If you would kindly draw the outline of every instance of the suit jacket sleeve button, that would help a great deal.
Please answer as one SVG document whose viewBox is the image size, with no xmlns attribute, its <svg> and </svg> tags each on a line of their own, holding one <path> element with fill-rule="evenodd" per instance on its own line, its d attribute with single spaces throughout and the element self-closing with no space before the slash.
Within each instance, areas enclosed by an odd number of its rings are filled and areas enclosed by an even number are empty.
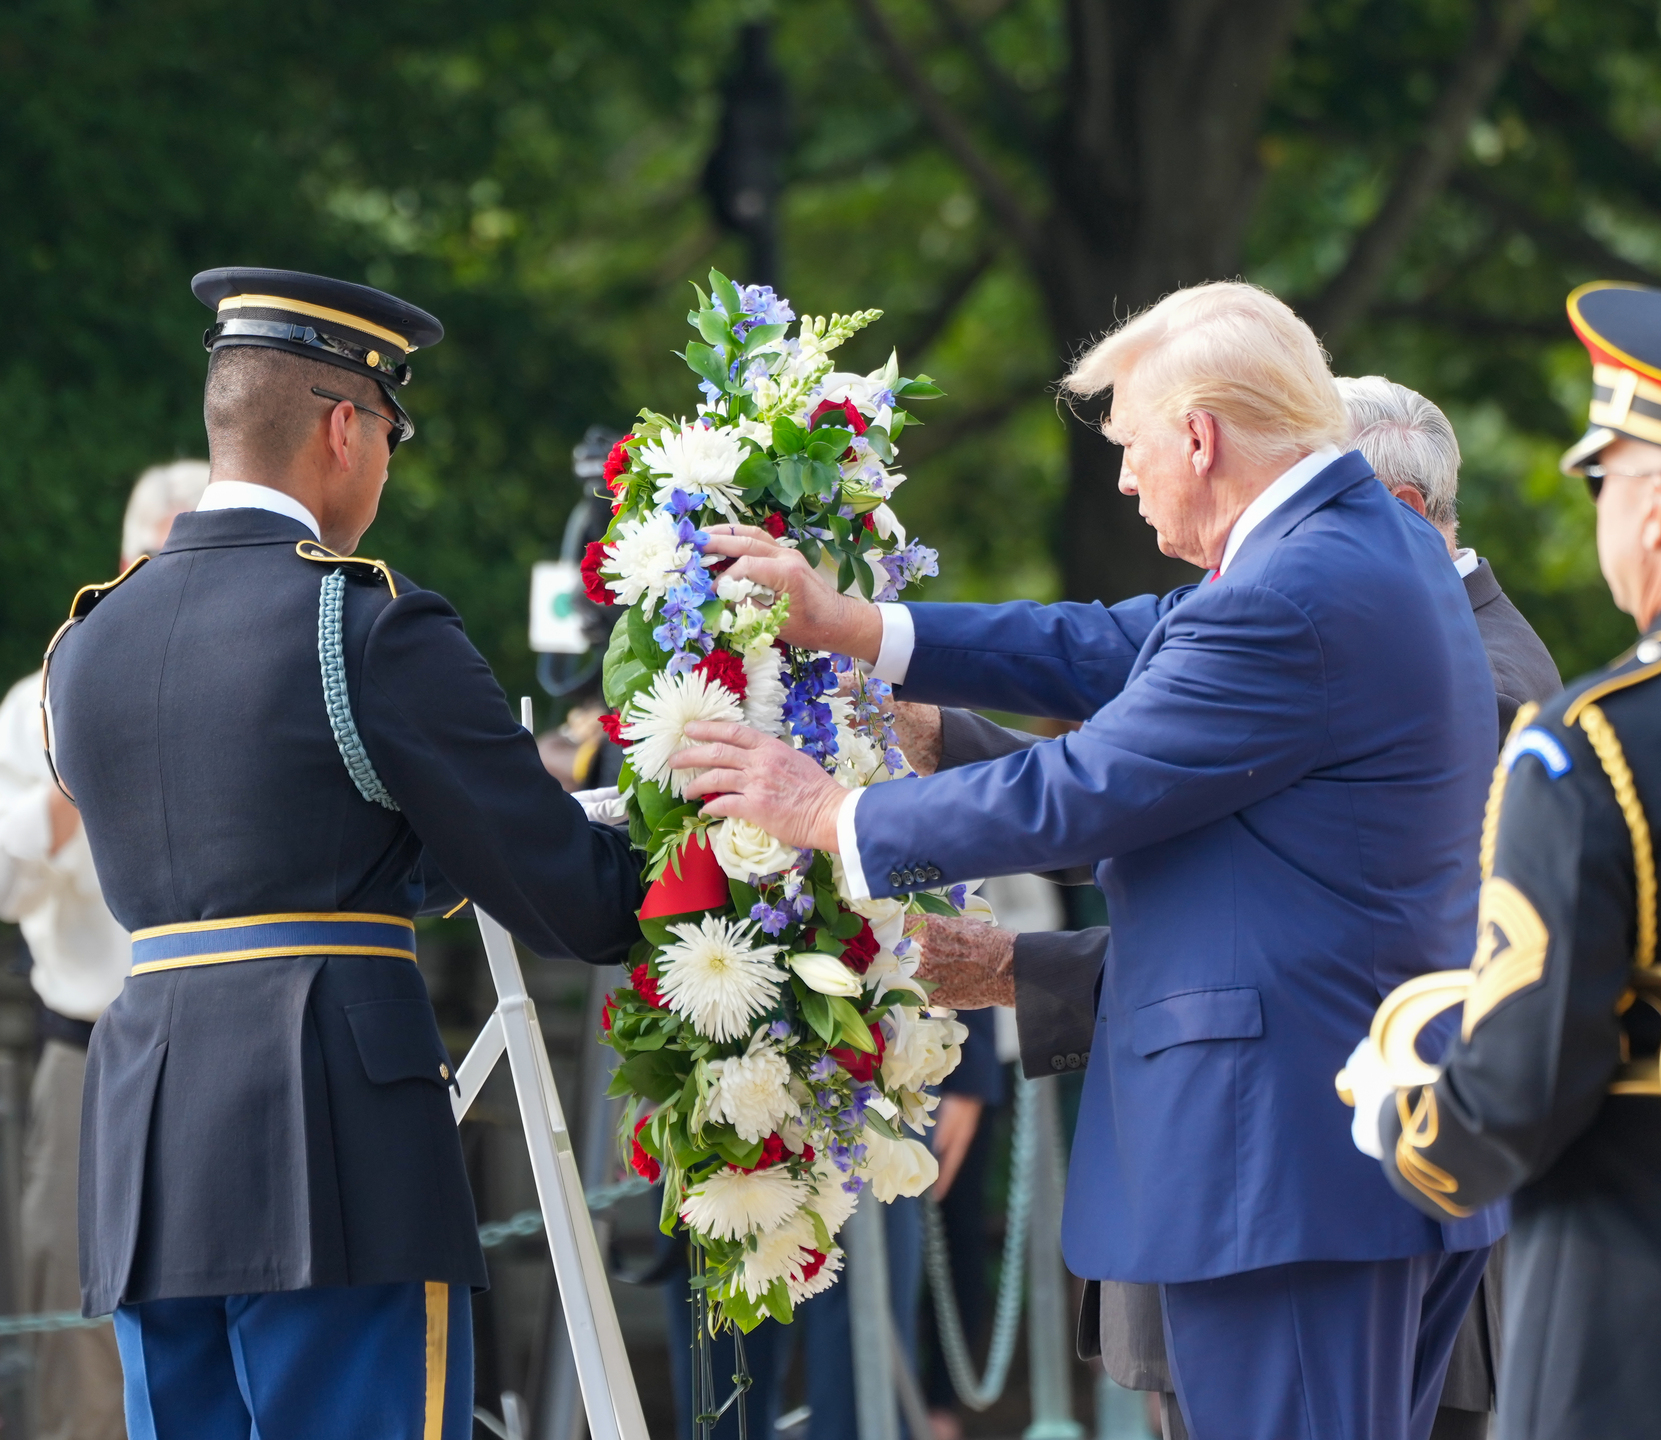
<svg viewBox="0 0 1661 1440">
<path fill-rule="evenodd" d="M 1051 1061 L 1052 1069 L 1058 1072 L 1062 1071 L 1066 1069 L 1066 1058 L 1060 1054 L 1056 1054 L 1051 1057 Z"/>
<path fill-rule="evenodd" d="M 1077 1052 L 1069 1052 L 1066 1056 L 1066 1067 L 1071 1070 L 1075 1070 L 1080 1068 L 1082 1062 L 1080 1056 Z"/>
<path fill-rule="evenodd" d="M 902 883 L 902 877 L 898 871 L 890 871 L 888 877 L 888 881 L 891 887 L 898 888 Z"/>
</svg>

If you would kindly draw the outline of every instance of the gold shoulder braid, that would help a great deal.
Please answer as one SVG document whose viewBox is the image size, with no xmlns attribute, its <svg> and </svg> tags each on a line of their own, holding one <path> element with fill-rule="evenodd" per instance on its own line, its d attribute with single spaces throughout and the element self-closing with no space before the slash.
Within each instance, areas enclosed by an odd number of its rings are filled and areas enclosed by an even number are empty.
<svg viewBox="0 0 1661 1440">
<path fill-rule="evenodd" d="M 1508 757 L 1506 752 L 1510 744 L 1533 720 L 1540 710 L 1539 703 L 1531 701 L 1520 707 L 1507 736 L 1493 774 L 1485 811 L 1479 850 L 1480 877 L 1485 881 L 1491 877 L 1495 857 L 1504 790 L 1508 773 Z"/>
</svg>

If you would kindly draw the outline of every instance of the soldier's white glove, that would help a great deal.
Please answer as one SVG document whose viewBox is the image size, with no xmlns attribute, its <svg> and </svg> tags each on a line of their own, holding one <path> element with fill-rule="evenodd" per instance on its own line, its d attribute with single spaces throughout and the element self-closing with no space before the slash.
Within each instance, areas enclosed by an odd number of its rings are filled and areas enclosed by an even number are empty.
<svg viewBox="0 0 1661 1440">
<path fill-rule="evenodd" d="M 573 796 L 583 807 L 586 816 L 590 821 L 613 825 L 626 821 L 626 809 L 617 786 L 573 792 Z"/>
<path fill-rule="evenodd" d="M 1375 1159 L 1383 1159 L 1383 1145 L 1380 1133 L 1380 1117 L 1385 1102 L 1394 1096 L 1395 1088 L 1386 1072 L 1383 1060 L 1369 1036 L 1363 1039 L 1352 1052 L 1342 1073 L 1343 1088 L 1347 1089 L 1354 1103 L 1354 1113 L 1351 1129 L 1353 1143 L 1359 1151 Z"/>
</svg>

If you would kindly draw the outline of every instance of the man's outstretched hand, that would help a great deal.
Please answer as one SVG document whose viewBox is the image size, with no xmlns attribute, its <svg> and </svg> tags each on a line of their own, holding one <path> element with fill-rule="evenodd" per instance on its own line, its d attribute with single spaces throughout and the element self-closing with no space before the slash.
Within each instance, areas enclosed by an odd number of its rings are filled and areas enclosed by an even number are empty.
<svg viewBox="0 0 1661 1440">
<path fill-rule="evenodd" d="M 688 724 L 685 734 L 698 743 L 672 756 L 671 768 L 703 770 L 686 785 L 687 798 L 708 797 L 703 813 L 720 817 L 736 817 L 752 822 L 788 845 L 837 852 L 837 815 L 847 792 L 812 757 L 740 723 L 707 721 Z"/>
<path fill-rule="evenodd" d="M 789 597 L 789 617 L 780 634 L 787 643 L 805 649 L 836 652 L 874 663 L 883 640 L 881 613 L 869 602 L 839 593 L 823 574 L 811 567 L 798 550 L 782 545 L 760 527 L 728 524 L 707 528 L 704 554 L 737 557 L 725 575 L 734 579 L 747 579 Z"/>
<path fill-rule="evenodd" d="M 956 1009 L 975 1009 L 998 1005 L 1014 1006 L 1016 1002 L 1013 964 L 1015 935 L 982 921 L 958 917 L 929 916 L 919 937 L 921 954 L 917 978 L 937 985 L 931 996 L 931 1002 Z"/>
</svg>

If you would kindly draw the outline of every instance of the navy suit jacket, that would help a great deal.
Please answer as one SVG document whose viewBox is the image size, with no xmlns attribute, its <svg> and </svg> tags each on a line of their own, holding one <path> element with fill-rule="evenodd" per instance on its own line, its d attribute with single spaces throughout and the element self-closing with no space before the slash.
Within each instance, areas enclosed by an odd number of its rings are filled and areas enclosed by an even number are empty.
<svg viewBox="0 0 1661 1440">
<path fill-rule="evenodd" d="M 1332 1080 L 1385 994 L 1413 974 L 1467 964 L 1474 943 L 1479 829 L 1497 741 L 1495 702 L 1477 629 L 1439 534 L 1380 487 L 1362 456 L 1352 452 L 1334 462 L 1258 525 L 1218 580 L 1114 605 L 919 605 L 903 698 L 1086 721 L 1078 731 L 995 761 L 864 791 L 855 814 L 859 853 L 874 895 L 903 892 L 903 871 L 938 871 L 946 882 L 1095 862 L 1113 924 L 1065 1205 L 1064 1248 L 1071 1270 L 1084 1277 L 1180 1283 L 1300 1260 L 1374 1260 L 1488 1244 L 1503 1228 L 1499 1212 L 1440 1227 L 1393 1195 L 1375 1163 L 1355 1151 Z"/>
</svg>

